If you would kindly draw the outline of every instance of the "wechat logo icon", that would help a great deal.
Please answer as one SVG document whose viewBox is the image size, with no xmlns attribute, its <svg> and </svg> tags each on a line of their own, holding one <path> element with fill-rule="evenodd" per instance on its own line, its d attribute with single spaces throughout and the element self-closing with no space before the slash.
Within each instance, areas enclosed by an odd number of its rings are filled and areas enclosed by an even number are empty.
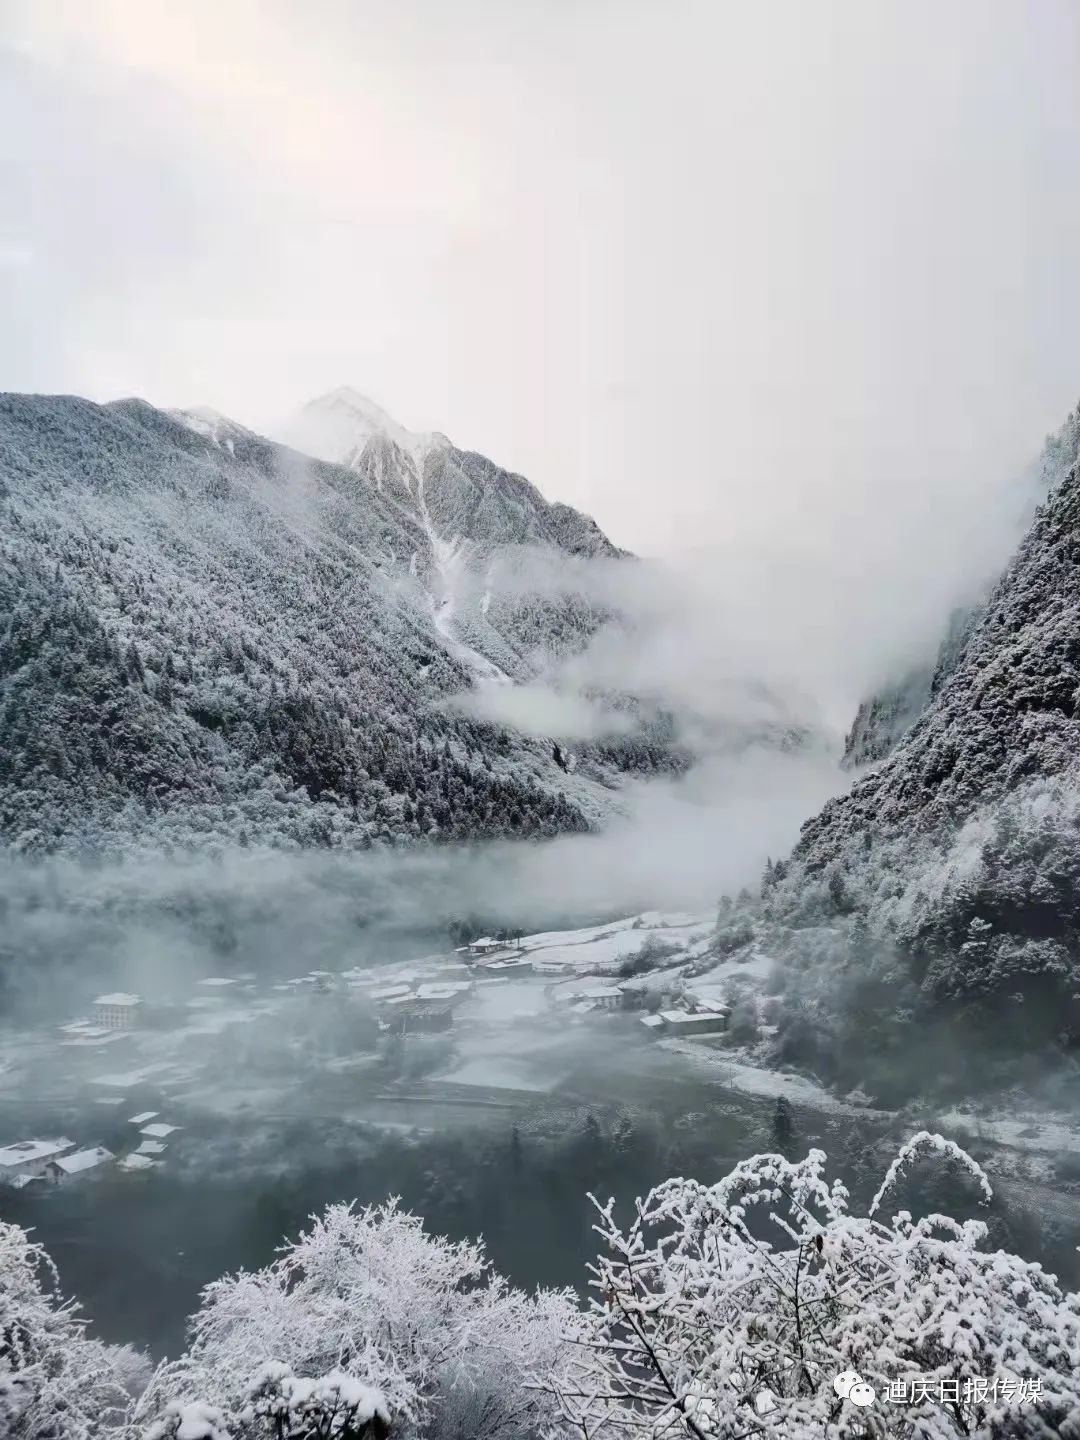
<svg viewBox="0 0 1080 1440">
<path fill-rule="evenodd" d="M 834 1389 L 838 1395 L 861 1407 L 870 1406 L 876 1398 L 876 1392 L 873 1386 L 863 1380 L 857 1371 L 849 1370 L 838 1375 L 833 1382 Z"/>
</svg>

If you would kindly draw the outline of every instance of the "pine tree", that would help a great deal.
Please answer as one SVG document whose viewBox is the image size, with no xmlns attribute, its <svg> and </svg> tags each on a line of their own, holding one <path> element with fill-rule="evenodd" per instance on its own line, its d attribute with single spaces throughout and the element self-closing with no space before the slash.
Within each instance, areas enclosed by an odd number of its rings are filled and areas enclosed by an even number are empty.
<svg viewBox="0 0 1080 1440">
<path fill-rule="evenodd" d="M 772 1143 L 776 1152 L 788 1158 L 795 1139 L 795 1128 L 789 1103 L 783 1095 L 777 1097 L 771 1124 L 771 1133 Z"/>
</svg>

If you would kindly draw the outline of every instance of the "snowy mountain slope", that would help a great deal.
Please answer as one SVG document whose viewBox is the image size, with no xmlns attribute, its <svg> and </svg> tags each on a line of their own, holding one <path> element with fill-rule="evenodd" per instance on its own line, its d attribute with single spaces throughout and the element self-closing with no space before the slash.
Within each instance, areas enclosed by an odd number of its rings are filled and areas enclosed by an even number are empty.
<svg viewBox="0 0 1080 1440">
<path fill-rule="evenodd" d="M 474 452 L 462 450 L 440 433 L 412 434 L 355 390 L 338 390 L 309 403 L 281 433 L 295 443 L 304 442 L 315 454 L 344 463 L 398 503 L 419 523 L 428 540 L 427 552 L 418 553 L 412 569 L 430 593 L 433 617 L 447 647 L 482 684 L 541 682 L 550 689 L 579 684 L 582 675 L 572 664 L 606 628 L 620 654 L 633 650 L 633 626 L 628 616 L 604 602 L 603 566 L 640 566 L 642 562 L 613 545 L 590 517 L 559 503 L 548 503 L 532 483 Z M 676 717 L 658 696 L 628 695 L 616 684 L 584 683 L 582 700 L 613 721 L 612 733 L 574 747 L 588 763 L 644 772 L 685 769 L 694 754 L 744 749 L 747 745 L 781 748 L 823 742 L 819 730 L 772 695 L 748 696 L 742 707 L 751 718 L 730 722 L 684 712 Z"/>
<path fill-rule="evenodd" d="M 953 669 L 963 648 L 967 633 L 979 611 L 959 608 L 950 616 L 946 632 L 933 663 L 914 667 L 896 682 L 884 688 L 860 705 L 845 740 L 842 764 L 846 769 L 854 769 L 882 760 L 889 754 L 931 702 Z"/>
<path fill-rule="evenodd" d="M 410 433 L 373 402 L 353 390 L 339 389 L 309 403 L 280 433 L 288 442 L 321 458 L 348 466 L 418 520 L 429 542 L 413 568 L 430 592 L 438 629 L 481 678 L 526 680 L 541 674 L 552 657 L 580 650 L 599 627 L 612 618 L 575 585 L 574 561 L 623 557 L 591 519 L 566 505 L 548 503 L 533 484 L 476 453 L 458 449 L 444 435 Z"/>
<path fill-rule="evenodd" d="M 355 468 L 368 442 L 374 437 L 385 438 L 417 463 L 432 446 L 449 444 L 445 437 L 432 433 L 425 434 L 410 432 L 373 401 L 351 387 L 341 387 L 310 402 L 280 428 L 279 438 L 293 448 L 329 462 Z"/>
<path fill-rule="evenodd" d="M 1080 1026 L 1080 706 L 1080 410 L 1057 438 L 1061 475 L 983 610 L 972 617 L 925 710 L 884 761 L 806 823 L 791 861 L 767 880 L 767 907 L 772 918 L 797 924 L 862 915 L 880 938 L 889 938 L 910 959 L 910 975 L 924 993 L 941 997 L 979 996 L 1022 1006 L 1025 1026 L 1037 1010 L 1047 1026 Z"/>
<path fill-rule="evenodd" d="M 410 433 L 373 402 L 353 390 L 339 389 L 309 403 L 280 433 L 292 443 L 306 445 L 313 454 L 345 465 L 402 508 L 421 529 L 426 540 L 413 555 L 411 571 L 427 592 L 432 619 L 447 651 L 466 667 L 478 687 L 519 683 L 566 688 L 565 662 L 583 653 L 603 628 L 625 629 L 627 618 L 597 598 L 604 592 L 602 565 L 642 563 L 612 545 L 592 519 L 565 505 L 548 502 L 530 482 L 476 453 L 459 449 L 441 433 Z M 691 746 L 680 742 L 675 721 L 663 705 L 606 690 L 588 694 L 583 701 L 614 721 L 612 733 L 587 742 L 580 736 L 571 737 L 582 765 L 645 773 L 684 770 L 691 761 Z"/>
<path fill-rule="evenodd" d="M 968 634 L 985 612 L 989 587 L 974 601 L 957 608 L 947 618 L 937 652 L 862 702 L 846 738 L 842 764 L 849 769 L 875 763 L 888 755 L 941 688 L 960 657 Z M 1058 489 L 1075 463 L 1079 446 L 1076 416 L 1070 416 L 1060 430 L 1047 438 L 1037 462 L 1017 480 L 1015 489 L 1016 533 L 1018 541 L 1032 523 L 1036 508 Z"/>
<path fill-rule="evenodd" d="M 100 406 L 71 397 L 0 396 L 0 836 L 27 849 L 107 844 L 131 835 L 189 844 L 215 839 L 358 845 L 395 837 L 547 834 L 597 823 L 610 810 L 617 771 L 598 761 L 567 775 L 553 760 L 552 746 L 458 714 L 448 702 L 480 681 L 497 681 L 496 665 L 457 630 L 454 552 L 431 519 L 413 457 L 385 435 L 370 437 L 350 469 L 310 459 L 207 412 L 168 414 L 135 400 Z M 464 484 L 454 472 L 434 482 L 439 505 Z M 472 507 L 474 534 L 486 507 L 481 497 Z"/>
</svg>

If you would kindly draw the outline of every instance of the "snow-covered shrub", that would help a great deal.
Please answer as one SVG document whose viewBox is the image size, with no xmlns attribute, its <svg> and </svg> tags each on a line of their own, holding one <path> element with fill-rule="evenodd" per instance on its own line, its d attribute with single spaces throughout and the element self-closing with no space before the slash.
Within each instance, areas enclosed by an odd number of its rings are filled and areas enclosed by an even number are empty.
<svg viewBox="0 0 1080 1440">
<path fill-rule="evenodd" d="M 562 1422 L 589 1439 L 691 1435 L 706 1440 L 766 1435 L 798 1440 L 871 1435 L 940 1440 L 948 1436 L 1080 1436 L 1080 1300 L 1039 1267 L 1007 1253 L 981 1250 L 985 1225 L 934 1214 L 916 1222 L 902 1210 L 887 1223 L 878 1217 L 889 1188 L 922 1149 L 937 1149 L 971 1170 L 989 1198 L 989 1185 L 974 1162 L 950 1142 L 922 1131 L 899 1153 L 865 1217 L 850 1214 L 845 1187 L 824 1177 L 825 1155 L 816 1149 L 795 1165 L 776 1155 L 756 1155 L 713 1186 L 673 1178 L 650 1193 L 627 1232 L 619 1228 L 608 1202 L 596 1227 L 608 1250 L 592 1270 L 596 1296 L 569 1364 L 538 1382 L 559 1400 Z M 871 1406 L 864 1387 L 855 1396 L 838 1394 L 833 1381 L 852 1371 L 877 1394 Z"/>
<path fill-rule="evenodd" d="M 444 1433 L 441 1418 L 467 1411 L 475 1422 L 469 1440 L 525 1434 L 551 1409 L 548 1398 L 526 1386 L 530 1370 L 554 1364 L 577 1315 L 567 1294 L 550 1292 L 530 1297 L 492 1273 L 480 1245 L 427 1235 L 420 1219 L 390 1204 L 358 1210 L 346 1205 L 332 1206 L 266 1269 L 232 1275 L 209 1285 L 191 1325 L 191 1345 L 183 1358 L 158 1370 L 139 1406 L 139 1419 L 153 1421 L 170 1403 L 197 1400 L 225 1416 L 240 1414 L 248 1402 L 250 1382 L 272 1358 L 295 1376 L 362 1375 L 379 1393 L 399 1432 Z"/>
<path fill-rule="evenodd" d="M 58 1296 L 56 1272 L 41 1246 L 32 1243 L 21 1227 L 0 1221 L 0 1435 L 5 1440 L 87 1440 L 108 1423 L 120 1421 L 131 1399 L 125 1386 L 141 1367 L 137 1355 L 128 1347 L 112 1347 L 85 1338 L 85 1322 L 78 1317 L 78 1307 Z"/>
<path fill-rule="evenodd" d="M 284 1364 L 268 1362 L 252 1380 L 244 1401 L 234 1415 L 202 1402 L 170 1402 L 160 1418 L 142 1430 L 142 1440 L 381 1440 L 389 1431 L 391 1417 L 383 1394 L 373 1387 L 339 1371 L 313 1379 L 297 1377 Z"/>
</svg>

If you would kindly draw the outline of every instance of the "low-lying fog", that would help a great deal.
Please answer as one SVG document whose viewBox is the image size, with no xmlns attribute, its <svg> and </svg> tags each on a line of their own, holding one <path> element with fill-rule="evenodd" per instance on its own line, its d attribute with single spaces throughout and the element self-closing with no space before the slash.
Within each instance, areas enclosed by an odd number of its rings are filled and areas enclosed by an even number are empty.
<svg viewBox="0 0 1080 1440">
<path fill-rule="evenodd" d="M 87 1172 L 0 1190 L 0 1217 L 33 1227 L 103 1336 L 176 1355 L 201 1286 L 227 1270 L 265 1264 L 279 1241 L 331 1201 L 377 1202 L 395 1194 L 440 1234 L 484 1236 L 495 1264 L 520 1285 L 583 1285 L 593 1245 L 587 1190 L 627 1203 L 673 1172 L 715 1180 L 741 1158 L 777 1146 L 776 1097 L 790 1101 L 797 1150 L 820 1144 L 855 1191 L 877 1182 L 908 1118 L 840 1102 L 803 1078 L 758 1070 L 741 1062 L 721 1030 L 684 1037 L 640 1023 L 674 991 L 727 1000 L 769 987 L 770 957 L 720 959 L 710 952 L 713 913 L 652 913 L 520 936 L 488 969 L 459 954 L 441 924 L 455 897 L 450 876 L 481 872 L 484 857 L 408 860 L 383 874 L 380 861 L 223 855 L 218 867 L 144 862 L 113 873 L 56 868 L 7 907 L 20 937 L 66 955 L 69 965 L 23 993 L 21 1018 L 5 1027 L 0 1055 L 0 1145 L 57 1136 L 82 1150 L 104 1146 L 109 1155 Z M 1048 1188 L 1028 1169 L 1010 1234 L 1015 1245 L 1045 1257 L 1056 1236 L 1024 1217 L 1036 1203 L 1074 1219 L 1075 1201 Z M 91 991 L 121 983 L 143 1000 L 131 1026 L 107 1028 Z M 398 1004 L 434 999 L 431 1027 L 401 1033 Z M 494 906 L 497 876 L 482 891 L 456 893 L 459 913 L 480 895 Z M 510 876 L 514 858 L 490 856 Z M 412 873 L 414 898 L 407 904 L 404 877 Z"/>
</svg>

